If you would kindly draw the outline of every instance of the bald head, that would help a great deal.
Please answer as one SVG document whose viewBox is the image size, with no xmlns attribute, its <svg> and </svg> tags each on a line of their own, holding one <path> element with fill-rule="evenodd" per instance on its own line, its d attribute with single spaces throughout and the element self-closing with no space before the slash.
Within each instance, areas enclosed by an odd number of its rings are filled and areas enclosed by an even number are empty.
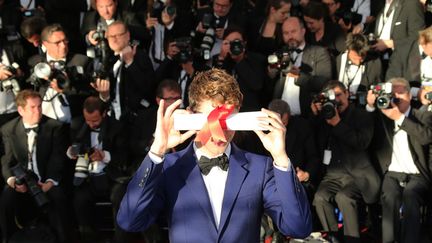
<svg viewBox="0 0 432 243">
<path fill-rule="evenodd" d="M 304 44 L 304 37 L 306 30 L 305 30 L 303 22 L 297 17 L 288 17 L 283 23 L 282 27 L 283 37 L 284 43 L 290 47 L 291 48 L 298 48 L 303 42 Z"/>
</svg>

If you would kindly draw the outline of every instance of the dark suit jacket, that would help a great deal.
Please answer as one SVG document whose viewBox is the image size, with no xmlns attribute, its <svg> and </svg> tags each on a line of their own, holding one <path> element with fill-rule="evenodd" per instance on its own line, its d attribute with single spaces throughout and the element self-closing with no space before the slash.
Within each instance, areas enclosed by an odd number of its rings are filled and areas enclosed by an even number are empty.
<svg viewBox="0 0 432 243">
<path fill-rule="evenodd" d="M 243 60 L 237 63 L 230 58 L 226 58 L 221 67 L 218 67 L 225 70 L 229 73 L 235 76 L 238 83 L 241 91 L 243 95 L 243 100 L 241 108 L 241 111 L 255 111 L 259 110 L 263 107 L 266 107 L 267 103 L 263 94 L 265 85 L 268 78 L 266 74 L 267 61 L 265 57 L 260 54 L 252 52 L 246 52 Z"/>
<path fill-rule="evenodd" d="M 386 80 L 396 77 L 402 77 L 411 82 L 415 80 L 418 86 L 421 80 L 421 70 L 420 70 L 422 58 L 419 49 L 419 45 L 416 39 L 415 41 L 403 43 L 399 48 L 396 48 L 390 59 L 389 66 L 386 75 Z"/>
<path fill-rule="evenodd" d="M 36 156 L 39 173 L 43 182 L 48 179 L 52 179 L 58 182 L 61 182 L 63 175 L 63 169 L 65 165 L 66 159 L 65 151 L 68 134 L 62 123 L 44 116 L 39 123 L 39 129 L 36 144 Z M 27 135 L 21 117 L 17 117 L 4 125 L 2 128 L 2 136 L 5 149 L 5 153 L 1 158 L 3 177 L 6 180 L 13 175 L 10 169 L 18 163 L 20 163 L 27 169 L 28 158 Z"/>
<path fill-rule="evenodd" d="M 115 14 L 114 19 L 123 21 L 127 26 L 131 34 L 131 39 L 139 40 L 142 41 L 150 39 L 150 34 L 148 30 L 143 23 L 138 20 L 133 12 L 125 11 L 121 11 L 117 8 L 117 13 Z M 81 34 L 86 35 L 89 31 L 97 29 L 97 25 L 100 18 L 99 14 L 95 11 L 92 11 L 85 14 L 81 28 Z M 145 25 L 145 20 L 144 23 Z"/>
<path fill-rule="evenodd" d="M 429 182 L 431 182 L 431 174 L 430 155 L 429 151 L 432 140 L 432 113 L 425 110 L 424 111 L 412 108 L 408 117 L 405 118 L 400 129 L 404 130 L 408 135 L 409 148 L 413 157 L 414 162 L 421 175 Z M 374 139 L 372 144 L 373 154 L 379 165 L 383 176 L 387 171 L 389 166 L 390 166 L 393 148 L 392 147 L 394 132 L 394 121 L 389 119 L 378 110 L 374 113 L 376 121 L 375 124 L 376 128 L 375 129 Z"/>
<path fill-rule="evenodd" d="M 148 55 L 144 50 L 139 49 L 138 48 L 131 65 L 126 68 L 124 63 L 121 67 L 120 90 L 120 102 L 123 115 L 129 112 L 135 112 L 139 109 L 143 108 L 140 103 L 142 99 L 144 99 L 151 104 L 155 104 L 155 99 L 156 81 L 152 65 Z M 110 81 L 110 98 L 112 101 L 115 97 L 116 85 L 117 81 L 111 70 Z"/>
<path fill-rule="evenodd" d="M 342 173 L 351 175 L 354 179 L 356 184 L 360 190 L 366 203 L 374 203 L 378 198 L 380 186 L 380 179 L 377 173 L 373 167 L 367 150 L 372 140 L 374 132 L 374 121 L 372 115 L 361 109 L 350 105 L 341 115 L 341 121 L 334 127 L 330 125 L 323 119 L 317 118 L 316 123 L 317 141 L 321 156 L 323 159 L 324 150 L 330 148 L 332 155 L 330 165 L 326 167 L 328 171 L 337 166 L 342 168 Z"/>
<path fill-rule="evenodd" d="M 331 79 L 332 75 L 331 61 L 327 50 L 322 47 L 316 46 L 306 45 L 303 51 L 302 63 L 300 69 L 300 76 L 296 81 L 296 85 L 300 86 L 300 105 L 302 116 L 310 114 L 310 106 L 313 94 L 319 93 L 321 90 L 325 82 Z M 281 98 L 283 92 L 285 81 L 285 77 L 276 80 L 274 87 L 273 98 Z"/>
<path fill-rule="evenodd" d="M 395 1 L 394 6 L 394 12 L 392 24 L 390 38 L 394 41 L 395 51 L 402 43 L 417 40 L 418 36 L 418 31 L 423 29 L 425 27 L 423 7 L 421 5 L 419 1 L 413 0 L 392 0 Z M 379 35 L 381 30 L 378 29 L 381 19 L 383 15 L 384 6 L 377 18 L 375 26 L 375 35 Z"/>
<path fill-rule="evenodd" d="M 370 85 L 382 82 L 383 78 L 381 60 L 377 58 L 373 59 L 367 59 L 362 65 L 366 66 L 365 67 L 360 84 L 358 91 L 367 91 L 370 89 Z M 334 79 L 339 79 L 339 75 L 341 66 L 341 57 L 343 53 L 337 57 L 336 62 L 336 72 L 334 76 Z"/>
<path fill-rule="evenodd" d="M 202 175 L 197 165 L 195 154 L 191 143 L 185 150 L 166 155 L 163 163 L 155 164 L 147 156 L 130 183 L 121 204 L 117 219 L 119 226 L 128 231 L 141 231 L 152 224 L 159 214 L 163 213 L 167 215 L 170 239 L 172 243 L 185 242 L 258 242 L 260 223 L 263 212 L 268 213 L 276 223 L 283 234 L 301 238 L 309 235 L 311 228 L 311 219 L 307 197 L 293 170 L 286 172 L 273 168 L 271 159 L 267 157 L 249 153 L 232 146 L 231 154 L 229 158 L 229 167 L 221 214 L 220 225 L 216 227 L 210 202 Z"/>
<path fill-rule="evenodd" d="M 115 179 L 124 176 L 131 176 L 128 171 L 129 167 L 127 153 L 127 142 L 126 133 L 124 132 L 122 123 L 110 117 L 106 116 L 103 121 L 100 127 L 99 138 L 102 142 L 102 149 L 109 152 L 111 156 L 111 160 L 105 169 L 110 178 Z M 85 122 L 84 117 L 77 117 L 71 121 L 71 130 L 70 134 L 72 143 L 80 143 L 91 147 L 91 130 Z"/>
<path fill-rule="evenodd" d="M 290 116 L 286 132 L 286 144 L 285 144 L 287 153 L 292 163 L 294 168 L 298 167 L 304 171 L 308 172 L 310 176 L 310 180 L 314 182 L 315 185 L 317 185 L 321 171 L 322 165 L 320 156 L 317 149 L 317 145 L 315 139 L 315 135 L 311 125 L 309 121 L 303 118 L 294 116 Z"/>
</svg>

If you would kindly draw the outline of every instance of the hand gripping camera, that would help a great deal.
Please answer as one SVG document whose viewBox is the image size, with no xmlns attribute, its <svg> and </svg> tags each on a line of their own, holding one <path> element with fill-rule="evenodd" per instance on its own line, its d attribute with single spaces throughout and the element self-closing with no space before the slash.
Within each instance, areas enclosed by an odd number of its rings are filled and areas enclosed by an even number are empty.
<svg viewBox="0 0 432 243">
<path fill-rule="evenodd" d="M 88 176 L 89 174 L 89 161 L 90 163 L 89 155 L 90 155 L 94 152 L 93 148 L 90 147 L 86 145 L 79 143 L 73 143 L 71 147 L 71 154 L 78 157 L 77 162 L 75 166 L 75 170 L 73 183 L 76 187 L 77 186 L 81 185 Z"/>
<path fill-rule="evenodd" d="M 17 70 L 20 66 L 16 63 L 14 61 L 11 66 L 7 66 L 1 67 L 12 73 L 12 75 L 8 78 L 6 79 L 1 81 L 0 91 L 5 91 L 12 90 L 15 95 L 20 91 L 20 87 L 18 82 L 16 79 Z"/>
<path fill-rule="evenodd" d="M 392 84 L 390 83 L 379 83 L 376 85 L 371 85 L 370 89 L 372 90 L 375 95 L 377 95 L 376 102 L 376 104 L 377 108 L 382 109 L 386 109 L 390 107 L 392 100 L 394 103 L 398 103 L 399 101 L 398 99 L 393 97 L 392 92 Z"/>
<path fill-rule="evenodd" d="M 329 119 L 333 118 L 336 114 L 335 108 L 336 109 L 338 105 L 338 104 L 336 100 L 336 96 L 334 91 L 333 89 L 329 89 L 329 90 L 324 91 L 314 97 L 314 103 L 320 103 L 322 104 L 322 108 L 320 113 L 325 119 Z"/>
</svg>

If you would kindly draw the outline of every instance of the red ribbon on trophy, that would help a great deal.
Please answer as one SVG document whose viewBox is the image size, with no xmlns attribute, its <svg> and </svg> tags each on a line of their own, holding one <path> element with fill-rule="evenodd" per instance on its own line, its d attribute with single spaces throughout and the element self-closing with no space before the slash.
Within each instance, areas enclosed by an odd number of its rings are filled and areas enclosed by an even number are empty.
<svg viewBox="0 0 432 243">
<path fill-rule="evenodd" d="M 207 118 L 207 122 L 198 134 L 196 140 L 201 142 L 201 144 L 205 145 L 211 136 L 213 139 L 218 140 L 227 141 L 223 131 L 227 129 L 226 120 L 228 116 L 232 113 L 234 109 L 234 105 L 222 105 L 217 107 L 212 111 L 210 113 Z"/>
</svg>

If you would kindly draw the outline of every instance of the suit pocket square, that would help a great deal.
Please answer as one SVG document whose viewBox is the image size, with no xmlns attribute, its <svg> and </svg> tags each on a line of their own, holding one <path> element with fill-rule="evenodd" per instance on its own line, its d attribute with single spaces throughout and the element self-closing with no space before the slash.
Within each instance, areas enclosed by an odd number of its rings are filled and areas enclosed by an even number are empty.
<svg viewBox="0 0 432 243">
<path fill-rule="evenodd" d="M 395 26 L 400 25 L 401 25 L 401 22 L 397 22 L 396 21 Z"/>
</svg>

